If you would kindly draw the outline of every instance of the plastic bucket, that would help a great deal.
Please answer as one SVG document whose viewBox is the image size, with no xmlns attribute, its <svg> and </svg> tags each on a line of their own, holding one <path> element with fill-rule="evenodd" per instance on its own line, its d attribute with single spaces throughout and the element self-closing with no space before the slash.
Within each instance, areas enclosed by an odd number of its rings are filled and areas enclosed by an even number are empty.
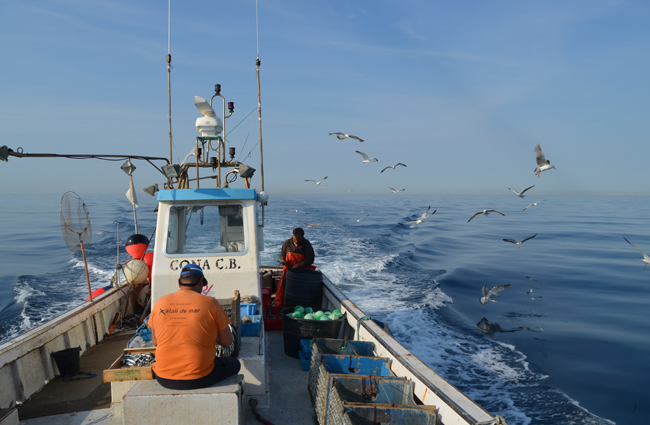
<svg viewBox="0 0 650 425">
<path fill-rule="evenodd" d="M 321 305 L 322 289 L 322 272 L 308 269 L 295 268 L 287 270 L 284 293 L 284 303 L 285 307 L 294 307 L 297 305 L 306 306 L 310 306 L 317 309 Z"/>
<path fill-rule="evenodd" d="M 80 371 L 80 360 L 79 362 L 81 348 L 80 346 L 51 353 L 51 356 L 54 360 L 61 376 L 72 376 Z"/>
<path fill-rule="evenodd" d="M 294 318 L 287 315 L 294 312 L 294 307 L 286 308 L 281 311 L 283 336 L 285 354 L 294 358 L 299 358 L 299 354 L 301 347 L 300 339 L 326 338 L 337 338 L 343 319 L 325 321 L 301 319 Z"/>
</svg>

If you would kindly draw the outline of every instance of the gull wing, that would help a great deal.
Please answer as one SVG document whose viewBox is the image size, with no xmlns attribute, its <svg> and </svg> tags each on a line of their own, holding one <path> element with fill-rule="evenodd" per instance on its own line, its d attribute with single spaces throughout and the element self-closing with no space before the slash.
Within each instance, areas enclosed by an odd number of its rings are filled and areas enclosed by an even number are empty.
<svg viewBox="0 0 650 425">
<path fill-rule="evenodd" d="M 359 141 L 360 142 L 364 142 L 364 140 L 356 136 L 352 135 L 348 135 L 349 138 L 355 139 Z"/>
<path fill-rule="evenodd" d="M 529 187 L 528 187 L 521 191 L 520 194 L 521 195 L 523 195 L 525 192 L 534 187 L 534 185 Z"/>
<path fill-rule="evenodd" d="M 518 196 L 520 195 L 520 193 L 510 188 L 507 188 L 513 192 Z"/>
<path fill-rule="evenodd" d="M 522 243 L 533 238 L 537 236 L 537 234 L 534 235 L 529 237 L 523 240 L 522 239 Z"/>
<path fill-rule="evenodd" d="M 369 158 L 365 153 L 358 151 L 354 151 L 363 157 L 364 159 L 365 160 L 369 160 Z"/>
<path fill-rule="evenodd" d="M 401 163 L 397 163 L 394 167 L 401 165 L 402 166 L 407 167 L 405 164 Z"/>
<path fill-rule="evenodd" d="M 484 285 L 484 287 L 482 289 L 482 293 L 483 297 L 487 297 L 487 296 L 489 292 L 487 286 L 488 285 Z"/>
<path fill-rule="evenodd" d="M 497 213 L 503 216 L 504 216 L 506 215 L 494 209 L 489 209 L 486 211 L 491 212 Z"/>
<path fill-rule="evenodd" d="M 318 222 L 320 223 L 316 223 L 308 226 L 309 227 L 314 227 L 318 226 L 322 224 L 322 222 Z"/>
<path fill-rule="evenodd" d="M 503 239 L 503 241 L 509 242 L 515 244 L 518 242 L 513 239 Z"/>
<path fill-rule="evenodd" d="M 339 132 L 335 132 L 333 133 L 329 133 L 329 135 L 343 135 L 343 133 Z"/>
<path fill-rule="evenodd" d="M 540 143 L 535 148 L 534 150 L 536 154 L 536 160 L 537 164 L 541 167 L 541 166 L 546 165 L 550 163 L 548 160 L 546 160 L 541 148 L 541 147 Z"/>
<path fill-rule="evenodd" d="M 419 217 L 422 219 L 428 218 L 427 217 L 427 213 L 430 209 L 430 205 L 425 212 Z"/>
<path fill-rule="evenodd" d="M 317 182 L 314 180 L 308 179 L 310 180 L 304 180 L 307 182 Z"/>
<path fill-rule="evenodd" d="M 646 259 L 650 260 L 650 258 L 645 252 L 635 245 L 628 240 L 624 237 L 623 237 L 627 242 L 641 252 Z"/>
<path fill-rule="evenodd" d="M 387 169 L 392 168 L 394 167 L 389 166 L 385 167 L 384 169 L 382 169 L 380 173 L 382 173 Z"/>
<path fill-rule="evenodd" d="M 328 178 L 328 176 L 326 176 L 320 180 L 319 181 L 319 182 L 324 180 Z"/>
<path fill-rule="evenodd" d="M 421 218 L 424 219 L 425 219 L 433 215 L 437 212 L 437 209 L 435 210 L 431 213 L 430 214 L 423 217 Z"/>
<path fill-rule="evenodd" d="M 512 285 L 508 284 L 505 284 L 507 285 L 498 285 L 493 287 L 489 292 L 495 294 L 493 295 L 499 296 L 498 293 L 510 287 Z"/>
<path fill-rule="evenodd" d="M 468 221 L 469 222 L 478 215 L 483 214 L 483 212 L 478 212 L 474 214 Z"/>
</svg>

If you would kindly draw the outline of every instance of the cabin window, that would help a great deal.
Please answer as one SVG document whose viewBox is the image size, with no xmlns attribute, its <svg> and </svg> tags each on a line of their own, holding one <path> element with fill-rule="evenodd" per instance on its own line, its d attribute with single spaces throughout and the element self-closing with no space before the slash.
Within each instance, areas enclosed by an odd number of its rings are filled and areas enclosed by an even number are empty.
<svg viewBox="0 0 650 425">
<path fill-rule="evenodd" d="M 244 233 L 244 226 L 243 207 L 239 205 L 193 205 L 171 206 L 169 212 L 169 221 L 166 248 L 166 254 L 206 254 L 242 252 L 246 249 Z"/>
</svg>

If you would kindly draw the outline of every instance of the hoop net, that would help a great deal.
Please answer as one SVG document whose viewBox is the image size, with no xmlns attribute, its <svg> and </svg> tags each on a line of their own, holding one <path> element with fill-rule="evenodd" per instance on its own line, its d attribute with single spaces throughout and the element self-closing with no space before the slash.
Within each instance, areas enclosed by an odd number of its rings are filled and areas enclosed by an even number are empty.
<svg viewBox="0 0 650 425">
<path fill-rule="evenodd" d="M 77 194 L 71 191 L 67 191 L 61 199 L 60 208 L 61 227 L 64 240 L 69 249 L 73 252 L 79 251 L 82 245 L 90 243 L 92 239 L 92 230 L 88 210 L 85 204 Z"/>
</svg>

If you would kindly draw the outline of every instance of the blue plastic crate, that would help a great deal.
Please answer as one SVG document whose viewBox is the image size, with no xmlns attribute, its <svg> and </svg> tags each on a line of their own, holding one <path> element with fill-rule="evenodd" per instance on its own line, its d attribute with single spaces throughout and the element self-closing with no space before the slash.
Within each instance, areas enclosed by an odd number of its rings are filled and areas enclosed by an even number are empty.
<svg viewBox="0 0 650 425">
<path fill-rule="evenodd" d="M 244 303 L 240 304 L 240 313 L 242 317 L 245 316 L 251 316 L 251 317 L 258 314 L 257 307 L 257 303 Z"/>
<path fill-rule="evenodd" d="M 311 353 L 312 349 L 311 344 L 312 339 L 303 339 L 301 340 L 300 341 L 301 347 L 301 351 L 310 352 L 309 357 L 311 357 Z"/>
<path fill-rule="evenodd" d="M 299 356 L 303 371 L 309 371 L 311 362 L 310 357 L 305 357 L 305 355 L 304 350 L 300 350 L 302 351 L 299 351 Z"/>
<path fill-rule="evenodd" d="M 260 323 L 261 315 L 251 315 L 252 322 L 248 323 L 240 323 L 241 331 L 241 337 L 258 337 L 260 328 Z"/>
</svg>

